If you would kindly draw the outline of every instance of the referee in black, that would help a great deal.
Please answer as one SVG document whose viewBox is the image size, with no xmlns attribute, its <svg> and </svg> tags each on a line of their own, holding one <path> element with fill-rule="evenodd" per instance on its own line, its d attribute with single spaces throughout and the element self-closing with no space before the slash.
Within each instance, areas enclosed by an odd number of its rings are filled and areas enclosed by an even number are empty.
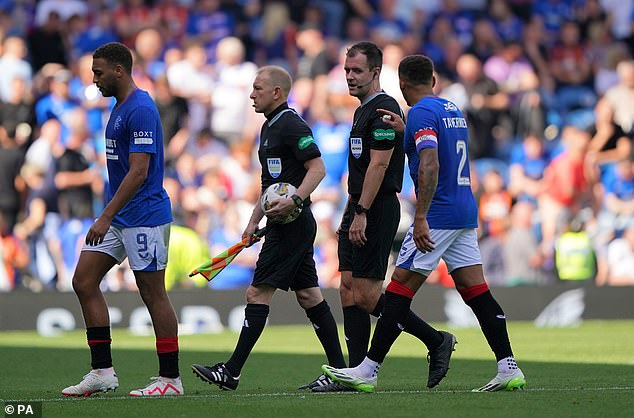
<svg viewBox="0 0 634 418">
<path fill-rule="evenodd" d="M 360 105 L 355 111 L 349 141 L 348 166 L 349 170 L 348 187 L 348 200 L 338 232 L 338 253 L 341 276 L 340 294 L 344 319 L 344 329 L 349 355 L 349 367 L 355 367 L 363 360 L 367 352 L 371 329 L 370 314 L 377 317 L 382 312 L 384 303 L 383 288 L 390 253 L 400 219 L 400 206 L 397 193 L 401 191 L 404 169 L 403 135 L 395 131 L 376 109 L 383 109 L 403 115 L 397 101 L 381 89 L 379 78 L 382 66 L 382 51 L 372 42 L 360 42 L 350 47 L 347 52 L 344 67 L 349 94 L 359 99 Z M 427 346 L 430 356 L 428 387 L 436 386 L 448 371 L 449 356 L 453 346 L 443 335 L 410 311 L 403 326 L 405 331 L 417 337 Z M 312 390 L 320 392 L 346 390 L 346 387 L 335 382 Z"/>
<path fill-rule="evenodd" d="M 266 120 L 261 130 L 258 154 L 262 168 L 261 183 L 263 192 L 272 184 L 279 182 L 290 183 L 298 189 L 291 199 L 280 199 L 272 203 L 272 208 L 263 213 L 258 201 L 242 237 L 248 237 L 249 245 L 261 219 L 266 214 L 268 231 L 257 262 L 253 280 L 246 292 L 245 320 L 234 352 L 227 362 L 209 366 L 194 364 L 192 369 L 202 380 L 226 390 L 235 390 L 238 386 L 241 370 L 264 328 L 269 312 L 269 306 L 276 289 L 295 291 L 298 303 L 304 309 L 325 351 L 329 364 L 346 367 L 338 336 L 336 323 L 330 309 L 319 288 L 313 253 L 313 246 L 316 235 L 316 223 L 310 208 L 310 195 L 325 176 L 325 167 L 311 130 L 303 119 L 287 105 L 287 98 L 291 88 L 291 78 L 287 71 L 278 66 L 265 66 L 258 70 L 250 97 L 256 112 L 265 114 Z M 298 218 L 289 223 L 279 223 L 300 207 L 301 211 Z"/>
</svg>

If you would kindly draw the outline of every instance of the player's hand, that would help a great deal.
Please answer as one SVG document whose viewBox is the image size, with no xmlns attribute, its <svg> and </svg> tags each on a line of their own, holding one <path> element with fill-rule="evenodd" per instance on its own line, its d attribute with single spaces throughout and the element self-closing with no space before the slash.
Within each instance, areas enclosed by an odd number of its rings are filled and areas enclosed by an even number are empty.
<svg viewBox="0 0 634 418">
<path fill-rule="evenodd" d="M 431 238 L 430 233 L 430 229 L 426 217 L 420 220 L 416 219 L 414 223 L 413 236 L 414 241 L 418 250 L 424 253 L 430 252 L 434 250 L 435 242 Z"/>
<path fill-rule="evenodd" d="M 281 198 L 270 201 L 271 206 L 268 210 L 264 212 L 269 219 L 274 222 L 281 222 L 285 220 L 296 208 L 295 202 L 291 199 L 287 198 Z"/>
<path fill-rule="evenodd" d="M 383 117 L 383 122 L 389 125 L 398 133 L 403 134 L 405 130 L 405 123 L 401 116 L 395 113 L 385 109 L 376 109 L 376 111 L 384 116 L 390 116 L 390 118 Z"/>
<path fill-rule="evenodd" d="M 111 219 L 103 215 L 96 219 L 90 228 L 86 235 L 85 243 L 90 246 L 94 246 L 98 245 L 102 243 L 106 234 L 109 229 L 111 224 Z"/>
<path fill-rule="evenodd" d="M 350 226 L 349 233 L 349 239 L 353 246 L 361 247 L 367 243 L 367 238 L 365 232 L 367 224 L 367 216 L 364 214 L 356 214 Z"/>
<path fill-rule="evenodd" d="M 246 239 L 246 245 L 247 247 L 251 245 L 259 239 L 254 237 L 254 235 L 257 230 L 258 226 L 257 224 L 249 223 L 245 229 L 242 234 L 242 239 Z"/>
</svg>

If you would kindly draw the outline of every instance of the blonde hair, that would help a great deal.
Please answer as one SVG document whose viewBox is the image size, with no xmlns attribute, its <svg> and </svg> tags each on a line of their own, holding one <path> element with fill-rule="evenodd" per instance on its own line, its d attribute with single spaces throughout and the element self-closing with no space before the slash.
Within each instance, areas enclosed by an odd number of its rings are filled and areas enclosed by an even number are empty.
<svg viewBox="0 0 634 418">
<path fill-rule="evenodd" d="M 283 92 L 286 98 L 290 92 L 292 84 L 292 79 L 290 75 L 284 68 L 277 66 L 271 65 L 266 66 L 262 67 L 258 70 L 258 74 L 265 75 L 272 86 L 276 87 L 280 87 Z"/>
</svg>

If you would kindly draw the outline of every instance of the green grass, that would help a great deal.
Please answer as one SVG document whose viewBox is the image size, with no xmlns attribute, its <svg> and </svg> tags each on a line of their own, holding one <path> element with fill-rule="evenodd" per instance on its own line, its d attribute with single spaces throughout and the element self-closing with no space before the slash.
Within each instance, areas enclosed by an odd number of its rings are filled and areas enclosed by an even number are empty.
<svg viewBox="0 0 634 418">
<path fill-rule="evenodd" d="M 44 417 L 266 417 L 465 417 L 607 417 L 632 416 L 634 389 L 634 321 L 587 321 L 581 327 L 561 329 L 537 329 L 531 323 L 511 322 L 509 329 L 516 357 L 528 380 L 527 390 L 510 393 L 470 393 L 471 389 L 486 383 L 496 372 L 494 360 L 478 328 L 452 330 L 459 338 L 449 374 L 436 389 L 424 389 L 427 375 L 424 349 L 418 341 L 405 334 L 399 339 L 382 367 L 377 394 L 314 394 L 295 390 L 297 386 L 315 378 L 324 359 L 312 329 L 307 326 L 270 327 L 266 329 L 243 371 L 240 386 L 236 392 L 224 392 L 195 378 L 189 370 L 190 363 L 213 363 L 227 359 L 236 342 L 237 334 L 182 336 L 180 340 L 182 377 L 187 395 L 177 398 L 139 399 L 126 397 L 128 391 L 144 385 L 157 369 L 153 337 L 135 337 L 124 331 L 114 331 L 113 356 L 121 386 L 117 392 L 97 395 L 84 399 L 65 398 L 59 394 L 64 386 L 76 383 L 89 369 L 89 355 L 83 332 L 72 332 L 56 338 L 42 338 L 31 332 L 0 332 L 0 400 L 42 400 Z"/>
</svg>

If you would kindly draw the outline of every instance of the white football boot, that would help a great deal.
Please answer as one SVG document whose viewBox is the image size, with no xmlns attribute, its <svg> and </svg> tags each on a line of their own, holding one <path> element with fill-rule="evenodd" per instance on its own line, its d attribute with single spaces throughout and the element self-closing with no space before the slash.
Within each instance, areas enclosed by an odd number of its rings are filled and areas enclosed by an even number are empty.
<svg viewBox="0 0 634 418">
<path fill-rule="evenodd" d="M 62 390 L 62 394 L 66 396 L 87 397 L 96 392 L 106 392 L 111 390 L 113 391 L 117 389 L 119 385 L 118 378 L 113 369 L 109 368 L 110 369 L 94 369 L 84 376 L 81 382 L 74 386 L 70 386 Z"/>
<path fill-rule="evenodd" d="M 159 376 L 160 377 L 152 377 L 149 385 L 141 389 L 133 390 L 129 393 L 129 396 L 139 397 L 156 396 L 168 396 L 183 395 L 184 393 L 181 377 L 171 378 Z"/>
</svg>

